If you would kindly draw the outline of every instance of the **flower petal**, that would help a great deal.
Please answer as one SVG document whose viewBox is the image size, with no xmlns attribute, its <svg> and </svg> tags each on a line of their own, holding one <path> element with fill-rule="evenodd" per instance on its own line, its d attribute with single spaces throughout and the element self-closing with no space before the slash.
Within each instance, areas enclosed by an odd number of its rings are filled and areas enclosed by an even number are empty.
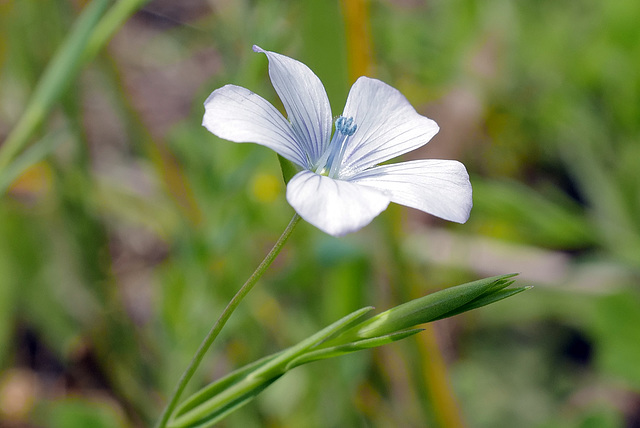
<svg viewBox="0 0 640 428">
<path fill-rule="evenodd" d="M 209 131 L 221 138 L 240 143 L 247 142 L 253 142 L 270 148 L 291 161 L 305 168 L 309 165 L 303 148 L 299 143 L 290 124 L 274 106 L 258 95 L 245 88 L 233 85 L 227 85 L 214 91 L 204 103 L 205 109 L 203 124 Z"/>
<path fill-rule="evenodd" d="M 467 221 L 472 205 L 472 190 L 468 174 L 463 164 L 457 161 L 449 160 L 417 160 L 380 166 L 364 171 L 349 179 L 350 182 L 373 188 L 388 193 L 392 202 L 421 210 L 446 220 L 462 223 Z"/>
<path fill-rule="evenodd" d="M 312 165 L 319 159 L 330 140 L 332 125 L 332 116 L 330 104 L 325 90 L 319 78 L 304 64 L 296 60 L 280 54 L 264 50 L 254 44 L 253 51 L 266 54 L 269 61 L 269 72 L 272 83 L 284 106 L 298 141 L 302 143 Z"/>
<path fill-rule="evenodd" d="M 345 177 L 425 145 L 440 129 L 434 121 L 417 113 L 405 97 L 396 89 L 378 80 L 365 77 L 360 77 L 351 88 L 343 113 L 344 117 L 353 117 L 357 127 L 355 134 L 348 141 L 341 169 L 341 177 Z"/>
<path fill-rule="evenodd" d="M 385 210 L 389 203 L 389 199 L 385 194 L 370 187 L 361 186 L 347 181 L 337 180 L 308 171 L 301 171 L 291 179 L 287 187 L 287 200 L 303 219 L 325 232 L 334 236 L 340 236 L 357 230 L 370 223 L 372 219 Z"/>
</svg>

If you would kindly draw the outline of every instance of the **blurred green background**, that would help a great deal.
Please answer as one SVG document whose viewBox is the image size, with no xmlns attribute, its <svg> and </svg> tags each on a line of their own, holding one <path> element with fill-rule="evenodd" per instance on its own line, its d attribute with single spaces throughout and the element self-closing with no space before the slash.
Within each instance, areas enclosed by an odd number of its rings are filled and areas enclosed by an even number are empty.
<svg viewBox="0 0 640 428">
<path fill-rule="evenodd" d="M 275 154 L 264 148 L 221 141 L 200 126 L 204 101 L 211 91 L 227 83 L 245 86 L 281 106 L 268 79 L 266 58 L 251 51 L 252 43 L 297 58 L 311 67 L 326 85 L 335 115 L 340 113 L 351 82 L 362 71 L 401 89 L 418 111 L 436 120 L 442 130 L 429 144 L 406 158 L 449 158 L 465 162 L 474 188 L 474 208 L 467 225 L 449 224 L 419 212 L 393 206 L 362 231 L 337 240 L 301 223 L 280 257 L 234 315 L 190 385 L 190 392 L 239 366 L 294 343 L 361 306 L 373 305 L 381 310 L 438 289 L 490 275 L 520 271 L 519 284 L 537 287 L 512 299 L 447 320 L 410 339 L 375 350 L 301 367 L 279 380 L 256 400 L 219 425 L 231 427 L 518 427 L 557 428 L 640 427 L 640 3 L 636 0 L 510 0 L 351 0 L 339 1 L 157 0 L 142 6 L 95 56 L 62 75 L 52 109 L 27 140 L 30 147 L 0 173 L 0 421 L 2 427 L 143 427 L 153 423 L 188 361 L 216 317 L 284 229 L 291 216 Z M 24 111 L 40 77 L 88 2 L 77 0 L 0 0 L 0 138 L 4 141 Z"/>
</svg>

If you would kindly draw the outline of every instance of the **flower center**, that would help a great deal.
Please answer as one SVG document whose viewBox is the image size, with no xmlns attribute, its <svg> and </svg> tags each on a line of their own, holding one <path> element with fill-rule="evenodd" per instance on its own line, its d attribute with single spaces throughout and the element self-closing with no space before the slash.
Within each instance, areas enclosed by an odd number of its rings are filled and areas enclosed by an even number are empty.
<svg viewBox="0 0 640 428">
<path fill-rule="evenodd" d="M 329 146 L 320 160 L 316 173 L 328 176 L 332 178 L 336 178 L 338 174 L 346 149 L 346 143 L 349 137 L 355 133 L 357 126 L 351 117 L 347 118 L 342 115 L 335 120 L 335 131 Z"/>
</svg>

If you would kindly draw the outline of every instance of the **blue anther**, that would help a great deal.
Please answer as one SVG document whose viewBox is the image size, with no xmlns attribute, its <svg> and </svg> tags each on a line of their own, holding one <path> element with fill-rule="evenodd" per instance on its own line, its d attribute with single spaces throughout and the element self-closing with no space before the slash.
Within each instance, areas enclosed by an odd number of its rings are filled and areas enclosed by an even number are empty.
<svg viewBox="0 0 640 428">
<path fill-rule="evenodd" d="M 345 118 L 344 116 L 340 116 L 335 123 L 336 130 L 346 136 L 350 136 L 354 134 L 357 128 L 357 126 L 354 122 L 353 118 L 349 117 L 350 118 Z"/>
<path fill-rule="evenodd" d="M 357 128 L 353 118 L 340 116 L 335 120 L 335 131 L 327 149 L 319 161 L 315 172 L 319 174 L 327 175 L 332 178 L 339 177 L 339 171 L 346 149 L 346 143 L 349 137 L 353 135 Z"/>
</svg>

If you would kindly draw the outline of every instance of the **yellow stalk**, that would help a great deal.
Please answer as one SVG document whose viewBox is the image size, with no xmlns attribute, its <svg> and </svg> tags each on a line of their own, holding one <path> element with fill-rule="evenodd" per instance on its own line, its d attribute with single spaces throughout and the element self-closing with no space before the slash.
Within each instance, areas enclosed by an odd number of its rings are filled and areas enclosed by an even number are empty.
<svg viewBox="0 0 640 428">
<path fill-rule="evenodd" d="M 350 83 L 352 83 L 359 77 L 364 75 L 371 76 L 373 72 L 372 47 L 370 26 L 368 16 L 368 0 L 342 0 L 341 5 L 345 23 L 345 28 L 348 57 L 348 70 Z"/>
<path fill-rule="evenodd" d="M 424 381 L 431 399 L 434 410 L 434 415 L 437 423 L 440 427 L 453 428 L 461 428 L 465 426 L 452 389 L 449 382 L 447 368 L 438 343 L 436 339 L 435 329 L 432 323 L 422 326 L 426 329 L 415 337 L 418 344 L 419 353 L 423 364 Z"/>
</svg>

